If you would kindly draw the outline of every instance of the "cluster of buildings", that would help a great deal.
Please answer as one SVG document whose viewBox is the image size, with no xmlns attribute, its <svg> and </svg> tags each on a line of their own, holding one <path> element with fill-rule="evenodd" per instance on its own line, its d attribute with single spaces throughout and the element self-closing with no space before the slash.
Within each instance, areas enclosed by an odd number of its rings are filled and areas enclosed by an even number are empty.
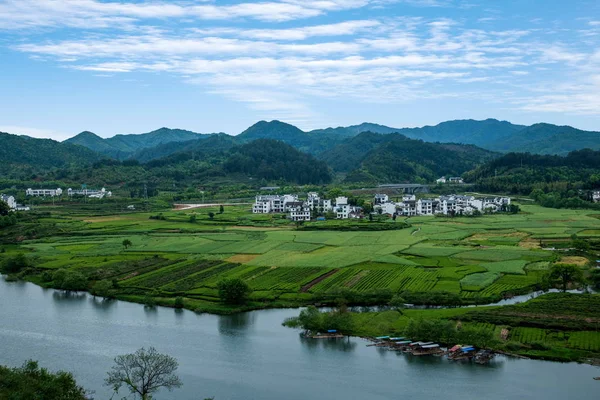
<svg viewBox="0 0 600 400">
<path fill-rule="evenodd" d="M 0 194 L 0 201 L 2 201 L 6 203 L 12 211 L 28 211 L 31 209 L 27 206 L 17 204 L 16 200 L 14 196 L 2 194 Z"/>
<path fill-rule="evenodd" d="M 313 192 L 308 193 L 307 200 L 300 200 L 297 195 L 285 194 L 287 195 L 257 195 L 252 210 L 254 214 L 281 213 L 287 213 L 289 218 L 294 221 L 310 221 L 311 214 L 319 214 L 334 213 L 337 219 L 360 218 L 362 210 L 360 207 L 353 206 L 348 203 L 348 198 L 343 196 L 338 197 L 334 200 L 321 198 L 318 193 Z"/>
<path fill-rule="evenodd" d="M 468 195 L 450 195 L 433 198 L 416 199 L 415 195 L 407 195 L 403 196 L 401 201 L 394 202 L 389 199 L 388 195 L 384 194 L 376 194 L 374 200 L 374 208 L 375 212 L 393 215 L 409 216 L 442 214 L 443 215 L 470 215 L 477 211 L 480 212 L 494 212 L 506 210 L 512 200 L 508 197 L 488 197 L 478 198 Z"/>
<path fill-rule="evenodd" d="M 99 199 L 112 196 L 112 192 L 108 191 L 104 188 L 100 189 L 101 190 L 83 188 L 75 190 L 68 187 L 67 192 L 67 196 L 83 196 L 91 198 L 99 198 Z M 26 191 L 26 196 L 39 197 L 58 197 L 62 196 L 63 192 L 62 188 L 52 189 L 36 189 L 28 188 Z"/>
</svg>

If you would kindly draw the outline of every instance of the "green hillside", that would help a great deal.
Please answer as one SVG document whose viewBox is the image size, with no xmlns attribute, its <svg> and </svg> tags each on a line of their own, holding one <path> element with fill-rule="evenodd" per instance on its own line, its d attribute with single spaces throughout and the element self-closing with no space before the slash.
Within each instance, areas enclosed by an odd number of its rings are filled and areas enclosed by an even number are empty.
<svg viewBox="0 0 600 400">
<path fill-rule="evenodd" d="M 418 182 L 429 183 L 444 175 L 458 176 L 497 156 L 497 154 L 471 145 L 430 143 L 408 138 L 399 134 L 384 135 L 386 139 L 366 153 L 360 162 L 360 167 L 353 170 L 346 177 L 346 182 L 370 182 L 385 183 Z M 369 133 L 364 133 L 351 140 L 355 143 L 355 148 L 359 147 L 361 142 L 369 142 L 373 135 Z"/>
<path fill-rule="evenodd" d="M 49 139 L 39 139 L 0 132 L 0 142 L 3 144 L 0 147 L 0 170 L 5 178 L 20 176 L 23 174 L 28 174 L 42 172 L 49 168 L 69 166 L 78 166 L 90 164 L 99 159 L 99 155 L 84 147 L 68 143 L 62 143 Z"/>
</svg>

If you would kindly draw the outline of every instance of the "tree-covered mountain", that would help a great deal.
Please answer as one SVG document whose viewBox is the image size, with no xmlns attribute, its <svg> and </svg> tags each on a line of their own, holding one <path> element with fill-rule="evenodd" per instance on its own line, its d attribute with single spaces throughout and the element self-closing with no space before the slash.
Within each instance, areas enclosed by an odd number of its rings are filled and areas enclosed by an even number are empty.
<svg viewBox="0 0 600 400">
<path fill-rule="evenodd" d="M 260 121 L 247 129 L 235 138 L 242 143 L 247 143 L 257 139 L 267 139 L 278 140 L 290 145 L 301 151 L 311 154 L 318 154 L 332 147 L 341 142 L 344 138 L 338 135 L 332 135 L 320 133 L 304 132 L 295 126 L 275 120 L 270 122 L 264 121 Z"/>
<path fill-rule="evenodd" d="M 480 190 L 492 192 L 508 192 L 516 194 L 528 194 L 535 189 L 539 189 L 545 192 L 567 192 L 573 190 L 585 190 L 598 189 L 600 185 L 600 151 L 586 149 L 570 152 L 566 156 L 550 155 L 539 155 L 528 153 L 509 153 L 480 166 L 464 175 L 465 179 L 476 184 Z"/>
<path fill-rule="evenodd" d="M 81 133 L 72 138 L 66 140 L 65 142 L 76 144 L 86 147 L 94 151 L 111 157 L 117 159 L 125 159 L 129 158 L 135 153 L 144 149 L 150 148 L 173 142 L 182 142 L 209 137 L 211 134 L 201 134 L 190 131 L 178 129 L 162 128 L 148 133 L 140 134 L 121 134 L 105 139 L 98 136 L 91 132 L 87 131 Z"/>
<path fill-rule="evenodd" d="M 560 126 L 543 123 L 538 123 L 516 132 L 504 139 L 493 142 L 490 146 L 502 152 L 526 152 L 538 154 L 558 154 L 565 155 L 572 151 L 587 148 L 595 150 L 600 150 L 600 132 L 579 130 L 569 126 Z"/>
<path fill-rule="evenodd" d="M 219 133 L 198 139 L 180 142 L 171 142 L 156 146 L 140 150 L 131 155 L 130 158 L 142 162 L 146 162 L 166 157 L 172 154 L 183 152 L 195 152 L 205 154 L 212 152 L 216 152 L 229 149 L 236 145 L 238 142 L 235 137 L 223 133 Z"/>
<path fill-rule="evenodd" d="M 332 148 L 323 152 L 316 157 L 324 161 L 336 172 L 347 172 L 356 168 L 362 161 L 368 152 L 376 148 L 381 144 L 391 140 L 393 136 L 369 132 L 363 132 L 356 136 L 349 138 Z"/>
<path fill-rule="evenodd" d="M 345 127 L 330 128 L 313 130 L 308 133 L 311 135 L 334 135 L 344 137 L 352 137 L 357 135 L 363 132 L 370 132 L 382 134 L 386 134 L 398 132 L 402 129 L 392 128 L 387 126 L 371 123 L 362 123 L 362 124 Z"/>
<path fill-rule="evenodd" d="M 346 176 L 345 181 L 349 183 L 355 182 L 374 183 L 398 183 L 407 182 L 430 183 L 441 176 L 459 176 L 479 165 L 499 155 L 472 145 L 432 143 L 411 139 L 400 134 L 381 135 L 383 139 L 379 138 L 380 143 L 365 153 L 361 159 L 356 152 L 353 162 L 360 167 L 354 169 Z M 353 149 L 360 149 L 360 143 L 369 143 L 375 138 L 372 133 L 363 133 L 350 140 Z M 340 155 L 345 152 L 341 150 Z"/>
<path fill-rule="evenodd" d="M 84 147 L 68 143 L 62 143 L 49 139 L 39 139 L 0 132 L 0 162 L 0 171 L 4 178 L 15 177 L 19 177 L 25 174 L 34 174 L 49 168 L 86 165 L 94 162 L 100 158 L 98 154 Z"/>
<path fill-rule="evenodd" d="M 225 171 L 235 173 L 242 173 L 260 179 L 271 181 L 277 181 L 294 182 L 300 184 L 311 184 L 329 183 L 332 178 L 327 164 L 280 141 L 269 139 L 259 139 L 231 150 L 231 155 L 225 162 L 223 166 Z"/>
</svg>

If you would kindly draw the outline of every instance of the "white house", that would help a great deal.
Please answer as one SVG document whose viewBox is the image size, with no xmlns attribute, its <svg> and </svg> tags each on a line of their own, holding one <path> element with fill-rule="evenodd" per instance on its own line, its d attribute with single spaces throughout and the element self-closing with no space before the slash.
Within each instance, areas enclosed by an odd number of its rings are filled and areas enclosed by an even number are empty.
<svg viewBox="0 0 600 400">
<path fill-rule="evenodd" d="M 443 176 L 435 181 L 437 182 L 435 183 L 439 184 L 443 184 L 447 182 L 446 178 Z"/>
<path fill-rule="evenodd" d="M 53 189 L 36 189 L 28 188 L 26 191 L 26 196 L 43 197 L 57 197 L 62 195 L 63 191 L 61 188 Z"/>
<path fill-rule="evenodd" d="M 310 221 L 311 217 L 311 209 L 306 203 L 302 202 L 295 202 L 292 204 L 290 204 L 289 211 L 290 214 L 289 217 L 292 221 Z"/>
<path fill-rule="evenodd" d="M 332 210 L 332 201 L 328 199 L 323 199 L 315 192 L 309 192 L 307 199 L 307 203 L 311 210 L 321 212 L 328 212 Z"/>
<path fill-rule="evenodd" d="M 0 200 L 6 203 L 8 203 L 7 204 L 11 210 L 16 210 L 17 206 L 16 200 L 15 200 L 14 196 L 7 195 L 1 194 L 0 196 Z"/>
<path fill-rule="evenodd" d="M 92 189 L 76 189 L 68 188 L 67 192 L 68 196 L 80 195 L 91 198 L 98 198 L 111 197 L 113 192 L 107 191 L 104 187 L 100 190 Z"/>
<path fill-rule="evenodd" d="M 374 201 L 374 203 L 375 205 L 388 203 L 389 201 L 389 196 L 386 194 L 375 194 Z"/>
<path fill-rule="evenodd" d="M 294 195 L 259 195 L 255 197 L 255 202 L 253 206 L 253 213 L 283 213 L 288 211 L 289 206 L 286 206 L 290 203 L 298 201 L 298 196 Z"/>
<path fill-rule="evenodd" d="M 592 198 L 595 203 L 596 202 L 600 202 L 600 191 L 595 191 L 594 193 L 593 191 Z"/>
<path fill-rule="evenodd" d="M 449 178 L 448 179 L 448 183 L 460 184 L 464 183 L 463 179 L 460 177 L 451 177 Z"/>
</svg>

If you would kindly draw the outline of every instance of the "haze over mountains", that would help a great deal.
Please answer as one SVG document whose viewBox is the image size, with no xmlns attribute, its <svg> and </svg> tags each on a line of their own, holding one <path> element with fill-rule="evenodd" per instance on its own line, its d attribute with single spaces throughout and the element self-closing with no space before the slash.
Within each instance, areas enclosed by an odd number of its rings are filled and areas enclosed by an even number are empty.
<svg viewBox="0 0 600 400">
<path fill-rule="evenodd" d="M 40 172 L 41 167 L 61 168 L 90 165 L 101 159 L 147 163 L 158 179 L 160 175 L 155 169 L 164 167 L 184 169 L 182 164 L 201 161 L 203 165 L 196 168 L 210 168 L 213 176 L 235 172 L 266 179 L 276 179 L 277 173 L 273 171 L 272 164 L 278 165 L 275 171 L 292 167 L 292 163 L 270 157 L 269 166 L 261 161 L 266 156 L 257 146 L 243 147 L 261 140 L 271 141 L 261 143 L 284 158 L 299 160 L 296 165 L 314 164 L 340 174 L 344 182 L 389 182 L 412 181 L 429 182 L 442 175 L 460 175 L 510 152 L 527 152 L 538 154 L 565 155 L 571 151 L 586 148 L 600 150 L 600 133 L 580 130 L 571 127 L 542 124 L 523 126 L 493 119 L 480 121 L 462 120 L 444 122 L 437 125 L 418 128 L 395 128 L 369 123 L 345 127 L 321 129 L 306 132 L 292 125 L 278 121 L 260 121 L 236 136 L 220 133 L 198 133 L 186 130 L 163 128 L 144 134 L 118 135 L 105 139 L 87 130 L 61 143 L 48 139 L 44 140 L 2 133 L 3 143 L 9 144 L 0 150 L 1 170 L 7 173 L 19 170 L 21 174 Z M 319 176 L 318 183 L 329 180 L 312 169 L 310 176 Z M 195 169 L 190 163 L 185 169 L 189 173 Z M 253 163 L 262 164 L 261 168 L 249 168 Z M 309 178 L 303 177 L 296 181 L 309 182 Z M 286 148 L 276 145 L 277 142 L 287 144 Z M 247 158 L 241 162 L 241 153 Z"/>
</svg>

